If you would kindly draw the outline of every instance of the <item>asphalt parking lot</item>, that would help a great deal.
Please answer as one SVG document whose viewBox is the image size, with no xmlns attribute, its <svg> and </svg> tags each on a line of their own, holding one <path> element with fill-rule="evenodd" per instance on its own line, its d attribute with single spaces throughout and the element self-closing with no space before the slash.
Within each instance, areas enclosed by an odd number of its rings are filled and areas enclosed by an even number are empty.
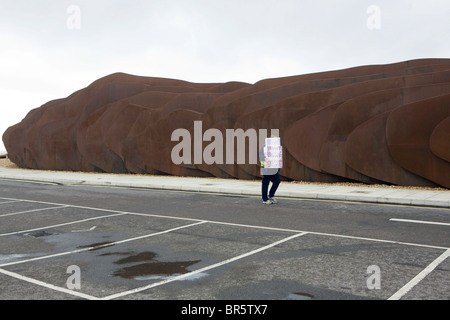
<svg viewBox="0 0 450 320">
<path fill-rule="evenodd" d="M 352 300 L 421 299 L 448 300 L 450 296 L 450 247 L 449 241 L 450 211 L 446 209 L 372 205 L 341 202 L 282 199 L 276 207 L 263 206 L 256 197 L 214 195 L 201 193 L 73 186 L 6 181 L 0 181 L 0 300 L 70 300 L 74 299 L 105 300 L 184 300 L 188 301 L 217 300 Z M 417 223 L 417 216 L 421 219 L 432 223 Z"/>
</svg>

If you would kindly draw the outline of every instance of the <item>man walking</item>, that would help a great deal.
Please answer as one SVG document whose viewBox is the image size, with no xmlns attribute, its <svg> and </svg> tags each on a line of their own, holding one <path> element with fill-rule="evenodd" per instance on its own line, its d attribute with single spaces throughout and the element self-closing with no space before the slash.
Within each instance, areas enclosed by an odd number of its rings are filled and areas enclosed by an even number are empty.
<svg viewBox="0 0 450 320">
<path fill-rule="evenodd" d="M 277 190 L 280 183 L 279 168 L 265 167 L 269 160 L 268 158 L 266 144 L 259 151 L 259 159 L 261 163 L 262 187 L 262 198 L 264 204 L 275 204 L 279 202 L 275 198 L 275 194 Z M 272 185 L 269 192 L 268 188 L 271 181 Z"/>
</svg>

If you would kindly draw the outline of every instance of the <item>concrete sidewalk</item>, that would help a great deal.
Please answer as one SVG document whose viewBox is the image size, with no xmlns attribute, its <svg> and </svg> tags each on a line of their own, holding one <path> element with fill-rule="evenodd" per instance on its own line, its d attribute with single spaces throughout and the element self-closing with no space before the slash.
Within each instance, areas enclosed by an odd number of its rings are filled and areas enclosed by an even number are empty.
<svg viewBox="0 0 450 320">
<path fill-rule="evenodd" d="M 62 172 L 7 168 L 0 166 L 0 179 L 6 179 L 56 183 L 64 185 L 82 185 L 128 187 L 153 189 L 217 193 L 256 196 L 260 196 L 261 182 L 256 181 L 210 178 L 200 178 L 165 176 L 150 176 L 123 174 L 106 174 L 71 172 Z M 348 201 L 373 203 L 394 204 L 450 208 L 450 191 L 422 189 L 363 186 L 347 186 L 328 184 L 321 184 L 282 182 L 277 192 L 276 197 Z"/>
</svg>

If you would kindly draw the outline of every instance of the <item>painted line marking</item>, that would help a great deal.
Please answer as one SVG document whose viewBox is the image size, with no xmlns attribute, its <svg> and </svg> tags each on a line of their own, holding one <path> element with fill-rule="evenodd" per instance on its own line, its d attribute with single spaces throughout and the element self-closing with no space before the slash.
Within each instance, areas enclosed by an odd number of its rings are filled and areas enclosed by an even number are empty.
<svg viewBox="0 0 450 320">
<path fill-rule="evenodd" d="M 92 231 L 97 227 L 95 226 L 92 227 L 88 229 L 80 230 L 73 230 L 70 232 L 76 233 L 87 232 Z"/>
<path fill-rule="evenodd" d="M 43 208 L 30 210 L 18 212 L 13 213 L 9 213 L 0 215 L 0 218 L 8 216 L 21 214 L 34 212 L 48 210 L 52 210 L 69 207 L 69 205 L 62 205 L 55 207 Z"/>
<path fill-rule="evenodd" d="M 158 232 L 136 237 L 126 239 L 117 241 L 95 246 L 83 248 L 75 250 L 58 253 L 49 255 L 32 258 L 24 260 L 18 261 L 2 264 L 0 264 L 0 268 L 7 266 L 20 264 L 23 263 L 57 257 L 77 253 L 102 248 L 133 241 L 151 237 L 172 232 L 178 230 L 202 224 L 207 223 L 206 221 L 201 221 L 187 225 L 181 226 Z"/>
<path fill-rule="evenodd" d="M 65 206 L 82 209 L 100 211 L 122 214 L 136 215 L 143 216 L 161 218 L 190 221 L 205 222 L 217 224 L 238 226 L 243 227 L 254 228 L 295 233 L 306 232 L 310 234 L 344 238 L 378 242 L 396 244 L 429 248 L 445 250 L 449 249 L 449 247 L 435 246 L 416 243 L 401 242 L 399 241 L 370 238 L 355 236 L 343 235 L 328 233 L 324 233 L 304 230 L 300 230 L 280 228 L 268 227 L 253 225 L 238 224 L 211 220 L 201 220 L 199 219 L 160 215 L 141 213 L 122 211 L 116 210 L 74 205 L 69 205 L 58 203 L 21 199 L 5 198 L 3 199 L 17 200 L 34 203 L 46 204 L 58 206 Z"/>
<path fill-rule="evenodd" d="M 450 256 L 450 249 L 448 249 L 443 253 L 429 265 L 416 276 L 400 289 L 389 298 L 388 300 L 399 300 L 415 286 L 421 281 L 437 267 L 446 259 Z"/>
<path fill-rule="evenodd" d="M 439 222 L 427 221 L 419 220 L 403 219 L 391 218 L 390 221 L 403 222 L 411 223 L 426 224 L 439 225 L 450 226 L 450 223 Z"/>
<path fill-rule="evenodd" d="M 358 240 L 384 243 L 404 245 L 411 246 L 427 248 L 446 250 L 450 248 L 447 247 L 437 246 L 423 244 L 403 242 L 392 240 L 388 240 L 372 238 L 363 237 L 347 235 L 343 235 L 328 233 L 300 230 L 280 228 L 249 225 L 232 223 L 213 221 L 207 221 L 208 223 L 224 225 L 238 226 L 241 227 L 256 228 L 268 230 L 297 233 L 302 232 L 306 232 L 312 235 L 316 235 L 341 238 Z"/>
<path fill-rule="evenodd" d="M 19 200 L 12 200 L 14 201 L 10 201 L 0 202 L 0 205 L 4 204 L 13 203 L 22 202 Z"/>
<path fill-rule="evenodd" d="M 60 287 L 51 284 L 38 280 L 18 274 L 10 271 L 5 270 L 0 268 L 0 273 L 2 273 L 8 276 L 24 281 L 44 287 L 57 291 L 65 293 L 79 297 L 91 300 L 97 300 L 99 299 L 95 297 L 90 295 Z"/>
<path fill-rule="evenodd" d="M 105 218 L 114 217 L 118 216 L 125 215 L 125 213 L 120 213 L 118 214 L 114 214 L 95 217 L 80 220 L 64 223 L 46 226 L 44 227 L 35 228 L 31 229 L 17 231 L 8 233 L 0 234 L 0 237 L 5 236 L 7 236 L 17 234 L 26 233 L 41 230 L 49 229 L 57 227 L 63 226 L 80 223 Z"/>
<path fill-rule="evenodd" d="M 192 221 L 205 221 L 205 220 L 189 218 L 181 217 L 169 216 L 150 214 L 132 212 L 124 211 L 109 209 L 100 208 L 84 206 L 65 204 L 49 202 L 31 200 L 23 199 L 15 199 L 9 198 L 12 200 L 19 200 L 21 201 L 35 203 L 52 205 L 57 206 L 65 206 L 74 208 L 90 210 L 97 211 L 101 211 L 115 213 L 135 215 L 140 215 L 152 217 L 171 219 L 179 220 Z"/>
<path fill-rule="evenodd" d="M 308 234 L 307 232 L 303 232 L 283 239 L 262 247 L 254 250 L 220 262 L 182 275 L 177 276 L 158 282 L 145 286 L 126 291 L 108 296 L 100 299 L 105 300 L 109 300 L 121 297 L 139 292 L 169 283 L 175 281 L 200 273 L 219 267 L 244 258 L 255 254 L 273 247 L 280 244 L 301 236 Z"/>
</svg>

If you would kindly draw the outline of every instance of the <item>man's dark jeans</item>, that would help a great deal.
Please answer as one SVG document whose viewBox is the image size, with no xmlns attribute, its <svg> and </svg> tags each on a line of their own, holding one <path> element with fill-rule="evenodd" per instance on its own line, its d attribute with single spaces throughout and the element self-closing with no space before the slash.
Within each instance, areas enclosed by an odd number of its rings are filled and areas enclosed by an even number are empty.
<svg viewBox="0 0 450 320">
<path fill-rule="evenodd" d="M 263 201 L 267 201 L 270 197 L 271 198 L 275 196 L 275 193 L 280 183 L 280 180 L 279 173 L 274 174 L 276 175 L 264 175 L 262 178 L 262 197 Z M 269 197 L 268 195 L 268 191 L 269 183 L 272 182 L 272 186 L 269 192 Z"/>
</svg>

